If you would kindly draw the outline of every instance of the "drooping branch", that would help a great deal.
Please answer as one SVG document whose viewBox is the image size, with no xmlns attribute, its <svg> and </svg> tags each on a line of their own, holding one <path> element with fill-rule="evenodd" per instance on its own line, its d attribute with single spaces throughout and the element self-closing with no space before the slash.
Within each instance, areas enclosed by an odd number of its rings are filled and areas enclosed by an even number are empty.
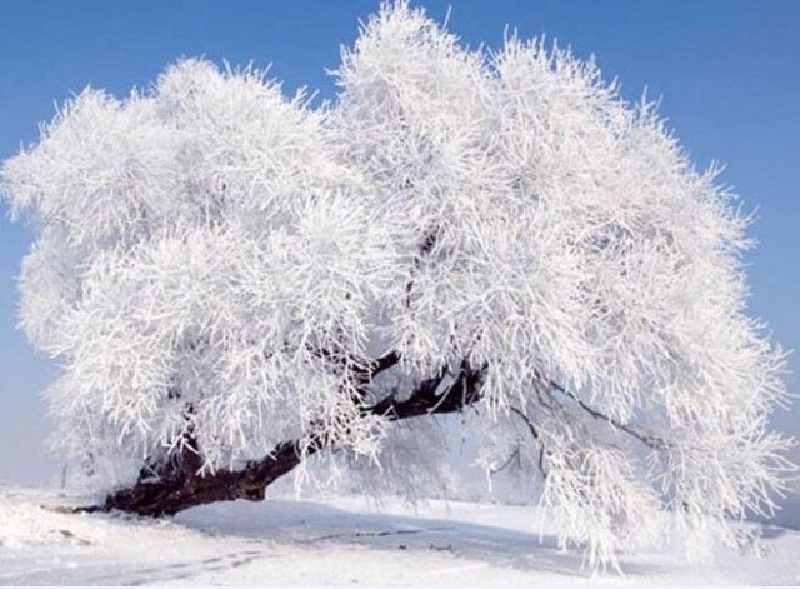
<svg viewBox="0 0 800 589">
<path fill-rule="evenodd" d="M 558 383 L 550 379 L 543 378 L 540 374 L 539 379 L 548 388 L 554 389 L 571 400 L 576 404 L 585 412 L 595 419 L 604 421 L 616 429 L 634 438 L 649 447 L 655 450 L 663 449 L 667 445 L 667 441 L 661 438 L 643 433 L 632 427 L 590 406 L 576 395 L 573 391 Z"/>
<path fill-rule="evenodd" d="M 242 469 L 220 469 L 202 476 L 180 469 L 179 476 L 153 481 L 139 481 L 133 487 L 110 494 L 103 505 L 74 508 L 71 512 L 87 512 L 120 510 L 149 516 L 170 515 L 192 507 L 219 501 L 240 499 L 263 500 L 267 486 L 299 465 L 302 460 L 326 447 L 329 443 L 323 434 L 312 434 L 301 440 L 293 440 L 280 443 L 262 460 L 248 462 Z M 362 410 L 363 415 L 379 415 L 394 421 L 429 415 L 454 413 L 480 400 L 482 370 L 473 368 L 464 360 L 454 383 L 439 394 L 447 373 L 443 371 L 436 377 L 420 382 L 406 399 L 400 400 L 390 396 Z M 393 352 L 381 358 L 371 365 L 370 373 L 374 375 L 400 362 L 399 355 Z"/>
<path fill-rule="evenodd" d="M 512 406 L 511 411 L 519 417 L 526 425 L 530 432 L 532 436 L 535 440 L 539 440 L 540 437 L 535 425 L 533 423 L 527 416 L 527 415 L 517 408 Z"/>
<path fill-rule="evenodd" d="M 538 466 L 539 471 L 543 478 L 547 478 L 547 473 L 544 466 L 545 448 L 544 442 L 536 426 L 526 413 L 515 407 L 511 407 L 511 411 L 521 419 L 527 427 L 533 438 L 538 444 L 539 449 Z M 515 452 L 519 454 L 519 446 Z"/>
</svg>

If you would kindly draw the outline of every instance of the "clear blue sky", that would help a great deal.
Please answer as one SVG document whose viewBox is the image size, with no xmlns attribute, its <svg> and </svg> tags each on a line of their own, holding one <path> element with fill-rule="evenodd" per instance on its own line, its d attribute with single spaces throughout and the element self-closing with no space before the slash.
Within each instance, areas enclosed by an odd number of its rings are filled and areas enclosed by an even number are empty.
<svg viewBox="0 0 800 589">
<path fill-rule="evenodd" d="M 776 336 L 787 347 L 800 349 L 800 122 L 800 0 L 699 0 L 692 2 L 564 0 L 430 0 L 424 4 L 432 15 L 442 19 L 451 5 L 450 28 L 470 44 L 499 45 L 508 24 L 526 38 L 544 33 L 585 57 L 595 53 L 607 78 L 619 77 L 625 97 L 637 99 L 646 85 L 649 96 L 663 96 L 662 110 L 700 168 L 714 158 L 728 165 L 724 180 L 735 187 L 749 209 L 758 208 L 760 217 L 752 232 L 762 243 L 750 256 L 751 313 L 769 322 Z M 273 64 L 272 75 L 284 81 L 287 92 L 305 84 L 328 98 L 335 90 L 324 69 L 337 67 L 340 45 L 353 42 L 358 21 L 377 8 L 378 0 L 226 0 L 144 0 L 115 2 L 98 0 L 1 0 L 0 5 L 0 160 L 37 138 L 37 123 L 52 118 L 55 105 L 89 84 L 122 95 L 153 80 L 165 65 L 182 56 L 203 55 L 219 62 Z M 9 224 L 5 208 L 0 204 L 0 480 L 35 481 L 54 473 L 57 465 L 45 459 L 39 444 L 47 431 L 39 393 L 57 372 L 49 361 L 36 356 L 16 327 L 15 275 L 33 236 L 22 226 Z M 797 419 L 787 412 L 775 419 L 783 427 L 798 432 Z M 792 376 L 793 389 L 800 393 L 799 378 Z M 800 362 L 794 357 L 791 365 L 798 372 Z"/>
</svg>

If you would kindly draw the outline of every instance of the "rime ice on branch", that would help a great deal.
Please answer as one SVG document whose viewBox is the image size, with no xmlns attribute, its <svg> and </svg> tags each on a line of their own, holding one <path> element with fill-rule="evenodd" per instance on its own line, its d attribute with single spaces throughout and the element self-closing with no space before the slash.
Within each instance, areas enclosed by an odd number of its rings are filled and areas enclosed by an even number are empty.
<svg viewBox="0 0 800 589">
<path fill-rule="evenodd" d="M 340 88 L 335 103 L 314 109 L 302 94 L 286 99 L 277 85 L 255 69 L 221 71 L 206 61 L 186 60 L 168 68 L 152 87 L 121 100 L 89 88 L 70 101 L 44 129 L 39 143 L 2 164 L 2 192 L 16 214 L 29 217 L 38 235 L 20 276 L 21 322 L 31 341 L 65 368 L 47 394 L 56 421 L 55 444 L 75 463 L 84 465 L 99 485 L 136 485 L 109 495 L 107 506 L 159 514 L 217 499 L 263 498 L 265 485 L 291 469 L 313 482 L 304 458 L 335 448 L 341 477 L 348 462 L 382 477 L 414 475 L 414 484 L 435 476 L 437 451 L 425 442 L 438 425 L 431 414 L 463 411 L 464 436 L 478 441 L 488 471 L 507 464 L 510 456 L 562 528 L 562 541 L 585 544 L 590 565 L 613 563 L 616 550 L 635 548 L 657 537 L 669 511 L 681 525 L 733 537 L 726 520 L 769 511 L 783 486 L 785 438 L 767 430 L 767 415 L 783 397 L 783 355 L 744 312 L 747 292 L 739 253 L 750 245 L 734 197 L 715 180 L 716 170 L 697 172 L 649 104 L 627 105 L 594 65 L 557 48 L 511 38 L 497 51 L 469 50 L 424 14 L 400 1 L 368 20 L 335 74 Z"/>
</svg>

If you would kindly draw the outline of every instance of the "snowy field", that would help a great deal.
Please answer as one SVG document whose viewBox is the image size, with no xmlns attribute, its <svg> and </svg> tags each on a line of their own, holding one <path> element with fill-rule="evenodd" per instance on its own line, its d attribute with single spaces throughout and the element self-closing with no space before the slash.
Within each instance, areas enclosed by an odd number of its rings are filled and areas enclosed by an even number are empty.
<svg viewBox="0 0 800 589">
<path fill-rule="evenodd" d="M 670 545 L 643 555 L 621 557 L 624 576 L 609 573 L 593 575 L 581 570 L 581 553 L 559 551 L 551 529 L 540 536 L 532 531 L 532 511 L 520 507 L 436 501 L 413 509 L 396 500 L 386 500 L 379 508 L 359 498 L 342 497 L 316 501 L 273 500 L 258 504 L 239 502 L 193 509 L 172 519 L 152 520 L 119 515 L 61 515 L 42 509 L 39 505 L 69 502 L 67 498 L 43 491 L 0 486 L 0 584 L 150 584 L 195 585 L 200 584 L 386 586 L 515 586 L 596 584 L 601 585 L 800 584 L 800 532 L 774 527 L 765 527 L 761 556 L 718 549 L 711 565 L 681 563 Z"/>
</svg>

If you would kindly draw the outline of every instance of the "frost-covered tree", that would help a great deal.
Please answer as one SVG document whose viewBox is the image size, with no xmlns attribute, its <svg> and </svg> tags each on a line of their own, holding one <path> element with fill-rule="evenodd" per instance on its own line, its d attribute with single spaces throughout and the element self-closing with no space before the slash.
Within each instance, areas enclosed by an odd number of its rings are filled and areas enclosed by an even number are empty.
<svg viewBox="0 0 800 589">
<path fill-rule="evenodd" d="M 40 142 L 2 164 L 2 192 L 15 214 L 29 217 L 38 236 L 20 272 L 21 323 L 33 344 L 63 365 L 63 373 L 46 393 L 56 422 L 55 445 L 110 492 L 103 507 L 156 515 L 218 500 L 263 498 L 267 485 L 293 470 L 299 483 L 358 476 L 375 484 L 399 477 L 411 488 L 437 475 L 437 415 L 461 413 L 448 427 L 462 427 L 488 471 L 513 462 L 560 528 L 562 543 L 584 544 L 590 564 L 613 562 L 615 552 L 654 540 L 669 521 L 735 539 L 729 520 L 772 511 L 787 463 L 781 456 L 789 442 L 766 427 L 771 408 L 783 399 L 783 354 L 744 313 L 747 291 L 739 252 L 750 246 L 734 196 L 717 182 L 717 169 L 698 172 L 648 103 L 629 106 L 591 61 L 580 61 L 567 51 L 511 37 L 499 51 L 472 50 L 402 0 L 371 17 L 335 73 L 339 90 L 335 102 L 314 108 L 302 93 L 289 99 L 257 69 L 221 70 L 206 61 L 186 60 L 168 68 L 152 87 L 121 100 L 91 88 L 74 97 L 42 131 Z M 323 466 L 306 467 L 312 453 Z"/>
</svg>

